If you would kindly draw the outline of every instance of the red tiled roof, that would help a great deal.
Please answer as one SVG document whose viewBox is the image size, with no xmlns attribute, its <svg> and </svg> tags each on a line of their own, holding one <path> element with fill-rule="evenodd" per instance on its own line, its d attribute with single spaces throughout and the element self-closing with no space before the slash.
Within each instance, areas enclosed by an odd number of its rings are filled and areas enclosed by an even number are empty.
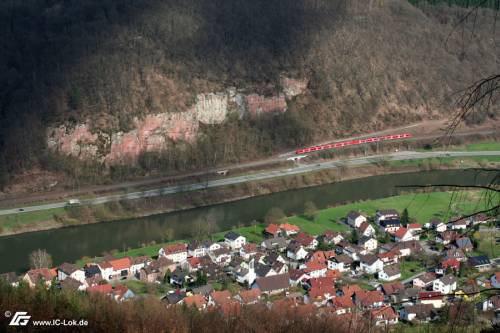
<svg viewBox="0 0 500 333">
<path fill-rule="evenodd" d="M 129 268 L 132 264 L 131 260 L 129 257 L 126 257 L 118 259 L 110 260 L 109 259 L 109 263 L 113 268 L 113 270 L 121 270 Z"/>
<path fill-rule="evenodd" d="M 352 297 L 357 291 L 358 293 L 364 291 L 357 285 L 345 285 L 347 286 L 343 286 L 341 290 L 345 296 Z"/>
<path fill-rule="evenodd" d="M 497 282 L 498 283 L 500 283 L 500 272 L 497 272 L 493 275 L 495 275 Z"/>
<path fill-rule="evenodd" d="M 391 320 L 397 318 L 397 316 L 393 308 L 389 306 L 388 306 L 377 309 L 372 309 L 370 312 L 371 317 L 374 318 L 382 318 L 386 320 Z"/>
<path fill-rule="evenodd" d="M 356 293 L 356 297 L 360 299 L 361 303 L 365 306 L 367 306 L 371 305 L 375 303 L 382 302 L 384 301 L 384 295 L 379 291 L 375 290 L 373 291 L 366 291 L 358 293 Z"/>
<path fill-rule="evenodd" d="M 321 277 L 319 278 L 311 278 L 309 281 L 309 285 L 310 283 L 311 287 L 319 287 L 323 286 L 334 287 L 335 284 L 334 283 L 333 279 L 326 277 Z"/>
<path fill-rule="evenodd" d="M 187 248 L 187 245 L 182 243 L 175 243 L 177 244 L 172 244 L 164 246 L 163 249 L 165 254 L 168 255 L 183 252 L 185 252 Z"/>
<path fill-rule="evenodd" d="M 296 241 L 300 244 L 304 246 L 308 246 L 313 242 L 314 238 L 311 236 L 305 233 L 299 233 L 295 238 Z"/>
<path fill-rule="evenodd" d="M 104 284 L 102 285 L 98 285 L 92 286 L 87 288 L 86 291 L 91 292 L 107 294 L 111 293 L 113 290 L 113 286 L 110 284 Z"/>
<path fill-rule="evenodd" d="M 214 302 L 218 305 L 220 305 L 228 302 L 231 298 L 231 294 L 228 290 L 225 290 L 221 291 L 213 291 L 210 295 Z"/>
<path fill-rule="evenodd" d="M 422 229 L 422 225 L 421 225 L 417 223 L 411 223 L 413 224 L 408 224 L 407 227 L 409 229 Z"/>
<path fill-rule="evenodd" d="M 201 262 L 200 258 L 196 257 L 191 257 L 187 259 L 188 262 L 191 267 L 196 267 L 200 266 Z"/>
<path fill-rule="evenodd" d="M 369 223 L 365 221 L 366 222 L 362 222 L 359 227 L 360 228 L 358 228 L 360 232 L 364 233 L 369 226 L 370 228 L 370 224 Z"/>
<path fill-rule="evenodd" d="M 337 279 L 341 278 L 342 274 L 339 270 L 327 270 L 326 275 L 326 277 L 333 279 Z"/>
<path fill-rule="evenodd" d="M 400 228 L 394 233 L 395 238 L 396 237 L 402 239 L 408 231 L 409 230 L 403 227 Z"/>
<path fill-rule="evenodd" d="M 241 298 L 243 303 L 251 303 L 256 301 L 260 299 L 261 293 L 260 289 L 256 288 L 248 290 L 245 290 L 240 292 L 239 294 Z"/>
<path fill-rule="evenodd" d="M 275 235 L 279 233 L 280 232 L 280 228 L 275 224 L 270 224 L 265 228 L 265 232 L 269 233 L 270 234 Z"/>
<path fill-rule="evenodd" d="M 311 288 L 308 292 L 309 296 L 314 299 L 322 299 L 329 293 L 330 297 L 334 296 L 336 291 L 335 290 L 334 286 L 320 285 L 322 286 L 316 286 Z"/>
<path fill-rule="evenodd" d="M 447 259 L 442 261 L 441 263 L 441 267 L 444 269 L 446 269 L 449 267 L 453 268 L 457 270 L 460 268 L 460 263 L 457 259 L 453 258 L 449 259 Z"/>
<path fill-rule="evenodd" d="M 50 269 L 46 268 L 41 268 L 37 269 L 33 269 L 28 271 L 27 273 L 29 277 L 32 282 L 37 282 L 39 278 L 42 278 L 46 281 L 51 281 L 54 276 Z"/>
<path fill-rule="evenodd" d="M 205 297 L 199 294 L 195 294 L 195 295 L 190 296 L 183 299 L 184 303 L 189 307 L 193 305 L 194 305 L 198 308 L 202 308 L 206 303 L 206 301 Z"/>
<path fill-rule="evenodd" d="M 327 267 L 324 263 L 314 262 L 307 262 L 306 264 L 306 268 L 303 270 L 307 273 L 311 273 L 312 272 L 326 269 Z"/>
<path fill-rule="evenodd" d="M 353 308 L 354 306 L 354 304 L 351 298 L 352 297 L 344 296 L 338 296 L 340 297 L 335 297 L 333 300 L 333 304 L 335 307 L 342 308 Z"/>
<path fill-rule="evenodd" d="M 285 231 L 288 232 L 299 232 L 300 230 L 300 228 L 298 226 L 286 223 L 282 224 L 280 224 L 279 227 L 280 228 Z"/>
<path fill-rule="evenodd" d="M 257 250 L 257 245 L 253 243 L 248 243 L 244 245 L 243 248 L 246 253 L 256 252 Z"/>
</svg>

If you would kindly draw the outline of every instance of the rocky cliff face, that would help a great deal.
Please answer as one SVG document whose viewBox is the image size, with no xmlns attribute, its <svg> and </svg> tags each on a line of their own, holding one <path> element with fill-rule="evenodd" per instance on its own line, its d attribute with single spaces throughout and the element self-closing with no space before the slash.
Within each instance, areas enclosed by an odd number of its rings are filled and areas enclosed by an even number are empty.
<svg viewBox="0 0 500 333">
<path fill-rule="evenodd" d="M 88 122 L 71 127 L 64 125 L 49 129 L 47 143 L 50 150 L 86 160 L 93 160 L 105 163 L 109 165 L 127 162 L 135 162 L 141 153 L 148 152 L 160 151 L 168 148 L 170 142 L 194 142 L 199 132 L 199 124 L 217 125 L 224 122 L 230 113 L 236 113 L 240 118 L 246 115 L 256 117 L 264 113 L 279 113 L 286 112 L 287 105 L 286 100 L 303 93 L 307 86 L 307 81 L 286 78 L 282 78 L 281 84 L 284 92 L 273 96 L 263 96 L 255 93 L 247 94 L 239 92 L 234 88 L 229 88 L 224 92 L 198 94 L 195 105 L 188 109 L 181 112 L 166 112 L 154 114 L 149 114 L 142 118 L 133 118 L 133 130 L 125 132 L 121 131 L 110 133 L 106 133 L 100 130 L 92 130 Z"/>
</svg>

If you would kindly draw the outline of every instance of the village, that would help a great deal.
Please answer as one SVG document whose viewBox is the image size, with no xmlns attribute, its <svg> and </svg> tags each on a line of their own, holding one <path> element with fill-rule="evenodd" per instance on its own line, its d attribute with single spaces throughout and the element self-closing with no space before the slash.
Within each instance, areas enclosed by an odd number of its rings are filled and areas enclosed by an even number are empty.
<svg viewBox="0 0 500 333">
<path fill-rule="evenodd" d="M 463 303 L 471 304 L 475 312 L 494 322 L 500 312 L 500 295 L 488 294 L 487 289 L 500 288 L 500 271 L 496 271 L 496 259 L 477 254 L 470 232 L 483 228 L 494 228 L 495 218 L 480 214 L 465 218 L 455 218 L 445 221 L 435 218 L 425 222 L 408 221 L 407 212 L 400 213 L 392 208 L 378 211 L 372 216 L 353 210 L 339 222 L 349 226 L 351 233 L 327 230 L 322 235 L 309 235 L 292 223 L 269 223 L 264 230 L 264 239 L 260 244 L 248 242 L 247 238 L 235 231 L 228 231 L 220 241 L 212 240 L 170 243 L 160 248 L 156 257 L 144 256 L 107 257 L 100 261 L 87 263 L 82 267 L 69 263 L 63 263 L 57 267 L 33 269 L 18 277 L 14 272 L 2 274 L 1 278 L 14 286 L 24 282 L 31 287 L 43 284 L 48 288 L 56 288 L 108 295 L 119 302 L 152 295 L 136 293 L 126 285 L 134 281 L 149 285 L 164 286 L 165 292 L 159 296 L 165 305 L 195 307 L 201 311 L 216 308 L 227 314 L 252 304 L 263 303 L 270 307 L 283 306 L 295 307 L 299 310 L 324 315 L 335 316 L 347 322 L 353 322 L 360 318 L 368 319 L 376 326 L 387 326 L 399 323 L 425 323 L 439 320 L 445 310 L 448 317 L 453 313 L 458 317 Z"/>
</svg>

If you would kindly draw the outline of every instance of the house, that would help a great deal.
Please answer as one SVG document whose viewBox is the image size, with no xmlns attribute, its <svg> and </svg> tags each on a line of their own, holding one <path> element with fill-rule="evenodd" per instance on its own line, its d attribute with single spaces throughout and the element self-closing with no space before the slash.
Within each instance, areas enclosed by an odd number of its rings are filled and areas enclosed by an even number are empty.
<svg viewBox="0 0 500 333">
<path fill-rule="evenodd" d="M 454 244 L 457 248 L 465 252 L 469 252 L 473 250 L 474 248 L 474 247 L 469 237 L 462 237 L 455 239 Z"/>
<path fill-rule="evenodd" d="M 457 273 L 460 267 L 460 263 L 457 259 L 453 258 L 451 259 L 446 259 L 440 262 L 440 263 L 436 268 L 435 270 L 436 274 L 445 275 L 449 269 Z"/>
<path fill-rule="evenodd" d="M 62 290 L 82 291 L 86 289 L 87 288 L 86 281 L 82 282 L 68 276 L 62 281 L 60 281 L 60 285 Z"/>
<path fill-rule="evenodd" d="M 179 304 L 181 304 L 181 302 L 186 296 L 185 292 L 181 292 L 178 288 L 176 291 L 171 291 L 165 296 L 161 299 L 162 302 L 168 306 Z"/>
<path fill-rule="evenodd" d="M 111 266 L 112 269 L 111 278 L 116 279 L 123 279 L 128 278 L 131 272 L 130 271 L 132 264 L 130 257 L 124 257 L 124 258 L 108 260 L 108 262 Z"/>
<path fill-rule="evenodd" d="M 182 299 L 179 303 L 181 303 L 185 304 L 189 307 L 194 307 L 198 309 L 198 310 L 202 310 L 206 308 L 207 306 L 207 301 L 205 297 L 199 294 L 194 294 L 196 295 L 189 296 Z"/>
<path fill-rule="evenodd" d="M 387 266 L 384 266 L 382 270 L 378 272 L 378 278 L 384 281 L 393 281 L 398 279 L 401 278 L 401 273 L 400 269 L 398 265 L 391 265 Z"/>
<path fill-rule="evenodd" d="M 495 288 L 500 288 L 500 272 L 496 272 L 491 278 L 491 285 Z"/>
<path fill-rule="evenodd" d="M 408 229 L 403 227 L 402 227 L 395 231 L 393 235 L 396 242 L 401 242 L 415 240 L 419 240 L 419 235 L 414 233 Z"/>
<path fill-rule="evenodd" d="M 287 249 L 287 257 L 293 260 L 299 261 L 304 259 L 307 257 L 308 253 L 305 249 L 303 245 L 302 245 L 298 242 L 294 240 L 288 244 Z"/>
<path fill-rule="evenodd" d="M 297 269 L 295 270 L 291 270 L 289 271 L 290 283 L 292 285 L 298 285 L 303 283 L 308 280 L 309 280 L 310 277 L 301 269 Z"/>
<path fill-rule="evenodd" d="M 392 209 L 389 209 L 385 210 L 377 210 L 375 217 L 375 222 L 380 225 L 381 220 L 382 221 L 389 220 L 399 220 L 399 214 L 396 210 Z"/>
<path fill-rule="evenodd" d="M 229 231 L 231 232 L 226 233 L 224 237 L 224 242 L 233 250 L 237 250 L 246 244 L 246 238 L 233 231 Z"/>
<path fill-rule="evenodd" d="M 410 303 L 413 304 L 417 301 L 419 292 L 421 292 L 421 289 L 417 288 L 405 288 L 407 289 L 397 291 L 396 294 L 391 296 L 391 300 L 394 302 L 401 304 L 406 304 Z"/>
<path fill-rule="evenodd" d="M 207 284 L 198 287 L 192 288 L 191 292 L 193 293 L 191 294 L 199 294 L 207 298 L 211 295 L 210 294 L 214 291 L 212 284 Z"/>
<path fill-rule="evenodd" d="M 257 245 L 253 243 L 248 243 L 243 246 L 240 249 L 239 253 L 241 257 L 248 260 L 249 258 L 257 253 Z"/>
<path fill-rule="evenodd" d="M 314 253 L 310 254 L 308 258 L 306 258 L 310 261 L 313 261 L 325 264 L 327 263 L 328 259 L 336 255 L 334 251 L 315 251 Z"/>
<path fill-rule="evenodd" d="M 413 240 L 409 240 L 411 241 L 405 241 L 396 243 L 392 249 L 393 250 L 399 250 L 401 256 L 404 257 L 412 255 L 419 253 L 423 251 L 423 249 L 419 241 Z"/>
<path fill-rule="evenodd" d="M 187 248 L 189 257 L 196 257 L 196 258 L 205 256 L 208 253 L 206 244 L 202 242 L 194 240 L 189 243 Z"/>
<path fill-rule="evenodd" d="M 352 211 L 348 213 L 347 218 L 347 223 L 354 228 L 359 228 L 360 226 L 363 222 L 367 222 L 367 218 L 363 213 L 354 211 Z"/>
<path fill-rule="evenodd" d="M 336 293 L 334 283 L 330 279 L 326 278 L 320 279 L 310 279 L 311 287 L 308 291 L 308 296 L 309 302 L 313 302 L 317 306 L 326 305 L 328 301 L 335 297 Z"/>
<path fill-rule="evenodd" d="M 275 275 L 277 275 L 276 270 L 275 272 L 271 265 L 257 264 L 255 268 L 256 275 L 259 277 L 265 277 Z"/>
<path fill-rule="evenodd" d="M 275 237 L 273 238 L 266 239 L 261 243 L 261 247 L 267 250 L 275 250 L 282 251 L 286 248 L 287 244 L 286 239 L 283 237 Z"/>
<path fill-rule="evenodd" d="M 319 240 L 326 244 L 337 244 L 342 241 L 344 240 L 344 239 L 343 235 L 339 232 L 331 231 L 332 230 L 328 230 L 324 232 L 324 234 L 319 237 Z"/>
<path fill-rule="evenodd" d="M 271 295 L 280 293 L 288 289 L 290 285 L 290 277 L 287 272 L 286 274 L 274 275 L 273 276 L 257 278 L 251 288 L 256 288 L 260 289 L 263 294 Z"/>
<path fill-rule="evenodd" d="M 466 230 L 468 226 L 469 223 L 468 220 L 464 219 L 460 219 L 451 223 L 451 229 L 454 230 Z"/>
<path fill-rule="evenodd" d="M 353 262 L 353 259 L 345 254 L 341 254 L 334 257 L 329 258 L 327 262 L 328 269 L 331 270 L 337 270 L 341 272 L 349 271 Z"/>
<path fill-rule="evenodd" d="M 391 283 L 387 283 L 383 284 L 379 287 L 382 292 L 388 297 L 398 294 L 400 292 L 405 290 L 405 286 L 400 282 L 389 282 Z"/>
<path fill-rule="evenodd" d="M 332 306 L 336 314 L 339 315 L 347 313 L 350 313 L 355 306 L 350 296 L 337 296 L 332 299 Z"/>
<path fill-rule="evenodd" d="M 31 288 L 35 287 L 38 282 L 42 282 L 43 283 L 48 287 L 50 287 L 52 283 L 52 279 L 57 276 L 53 274 L 50 269 L 46 268 L 39 268 L 37 269 L 32 269 L 26 272 L 24 276 L 23 275 L 22 280 L 28 283 L 28 284 Z"/>
<path fill-rule="evenodd" d="M 435 239 L 436 243 L 440 243 L 444 245 L 446 245 L 454 241 L 459 236 L 457 232 L 455 231 L 448 230 L 438 234 Z"/>
<path fill-rule="evenodd" d="M 231 252 L 228 248 L 224 247 L 219 248 L 219 249 L 212 251 L 209 252 L 209 256 L 213 263 L 214 263 L 220 266 L 228 266 L 231 261 L 232 255 L 231 257 Z"/>
<path fill-rule="evenodd" d="M 366 273 L 369 274 L 373 274 L 378 272 L 382 270 L 383 268 L 383 263 L 377 256 L 370 254 L 366 255 L 361 255 L 360 258 L 360 269 Z"/>
<path fill-rule="evenodd" d="M 261 289 L 255 288 L 253 289 L 241 291 L 235 296 L 235 299 L 239 301 L 240 303 L 248 305 L 251 304 L 255 304 L 259 302 L 262 294 L 260 290 Z"/>
<path fill-rule="evenodd" d="M 358 241 L 358 245 L 359 245 L 365 249 L 367 251 L 372 251 L 376 250 L 378 246 L 378 242 L 376 238 L 369 236 L 362 236 Z"/>
<path fill-rule="evenodd" d="M 189 272 L 178 267 L 171 273 L 170 278 L 170 284 L 176 286 L 180 287 L 184 286 L 185 283 L 190 283 L 194 282 L 194 278 L 193 277 L 189 275 Z"/>
<path fill-rule="evenodd" d="M 188 253 L 186 244 L 180 243 L 175 243 L 177 244 L 172 244 L 164 246 L 165 247 L 160 248 L 159 253 L 159 257 L 163 257 L 171 260 L 176 263 L 182 262 L 183 261 L 187 259 L 187 255 Z"/>
<path fill-rule="evenodd" d="M 387 220 L 382 220 L 379 222 L 379 226 L 382 231 L 385 232 L 393 233 L 397 231 L 400 227 L 401 229 L 401 224 L 400 220 L 396 219 L 389 219 Z"/>
<path fill-rule="evenodd" d="M 306 274 L 311 278 L 316 278 L 323 277 L 326 275 L 327 269 L 327 265 L 325 264 L 313 261 L 314 262 L 308 262 L 304 265 L 303 269 Z"/>
<path fill-rule="evenodd" d="M 152 261 L 151 257 L 145 256 L 138 256 L 140 257 L 135 257 L 131 258 L 131 262 L 130 271 L 132 275 L 136 276 L 140 275 L 139 274 L 140 269 L 145 267 L 149 265 Z"/>
<path fill-rule="evenodd" d="M 399 260 L 400 255 L 400 251 L 396 249 L 397 250 L 392 250 L 387 252 L 379 253 L 378 252 L 377 257 L 385 264 L 383 265 L 388 265 L 397 263 Z"/>
<path fill-rule="evenodd" d="M 471 217 L 470 219 L 473 225 L 481 224 L 486 223 L 487 223 L 491 220 L 487 215 L 483 213 L 479 213 Z"/>
<path fill-rule="evenodd" d="M 378 309 L 374 309 L 370 310 L 370 318 L 375 324 L 375 326 L 381 326 L 394 325 L 398 323 L 398 316 L 395 311 L 391 306 L 386 306 Z"/>
<path fill-rule="evenodd" d="M 100 274 L 104 280 L 111 280 L 113 277 L 113 268 L 111 264 L 107 261 L 103 261 L 98 263 L 97 264 L 101 272 Z"/>
<path fill-rule="evenodd" d="M 139 271 L 139 280 L 145 282 L 149 283 L 153 283 L 159 280 L 161 280 L 163 275 L 157 267 L 149 266 L 148 266 L 141 268 Z"/>
<path fill-rule="evenodd" d="M 432 304 L 416 304 L 414 305 L 407 305 L 403 307 L 400 311 L 400 317 L 402 320 L 409 321 L 428 322 L 434 319 L 437 314 Z"/>
<path fill-rule="evenodd" d="M 221 291 L 212 291 L 212 292 L 209 297 L 209 305 L 224 306 L 222 305 L 229 303 L 231 300 L 232 296 L 229 290 L 223 290 Z"/>
<path fill-rule="evenodd" d="M 486 255 L 481 255 L 479 256 L 469 257 L 468 262 L 471 266 L 479 270 L 479 271 L 483 271 L 491 269 L 491 263 L 489 259 Z"/>
<path fill-rule="evenodd" d="M 434 230 L 439 233 L 443 232 L 447 230 L 447 225 L 437 218 L 432 218 L 429 222 L 430 229 Z"/>
<path fill-rule="evenodd" d="M 69 263 L 64 263 L 59 266 L 57 270 L 58 278 L 59 281 L 62 281 L 69 277 L 82 283 L 84 283 L 86 278 L 84 270 L 80 269 L 74 265 Z"/>
<path fill-rule="evenodd" d="M 457 279 L 452 275 L 446 275 L 438 279 L 433 282 L 433 291 L 439 292 L 443 294 L 449 294 L 456 290 L 457 286 Z"/>
<path fill-rule="evenodd" d="M 132 290 L 131 290 L 125 286 L 120 284 L 116 285 L 115 285 L 111 293 L 112 298 L 119 302 L 122 302 L 132 298 L 136 296 L 135 295 Z"/>
<path fill-rule="evenodd" d="M 318 240 L 311 236 L 305 233 L 301 233 L 297 234 L 294 240 L 300 244 L 306 249 L 315 250 L 318 245 Z"/>
<path fill-rule="evenodd" d="M 500 311 L 500 295 L 496 295 L 490 298 L 489 298 L 481 303 L 480 304 L 480 309 L 483 311 L 487 311 L 492 310 L 496 312 Z"/>
<path fill-rule="evenodd" d="M 375 228 L 369 223 L 367 222 L 363 222 L 357 229 L 358 234 L 359 234 L 362 236 L 370 237 L 371 236 L 375 236 L 376 232 Z"/>
<path fill-rule="evenodd" d="M 281 230 L 278 225 L 274 224 L 269 224 L 264 230 L 264 234 L 267 236 L 274 237 L 272 238 L 277 237 L 281 235 Z"/>
<path fill-rule="evenodd" d="M 437 278 L 435 273 L 431 272 L 427 272 L 415 278 L 412 282 L 414 287 L 419 288 L 425 289 L 426 288 L 433 284 L 434 280 Z"/>
<path fill-rule="evenodd" d="M 419 304 L 430 304 L 435 308 L 441 308 L 444 304 L 443 300 L 444 296 L 441 292 L 433 291 L 427 291 L 425 292 L 419 292 L 417 298 L 418 305 Z"/>
<path fill-rule="evenodd" d="M 286 223 L 282 224 L 280 224 L 279 227 L 283 233 L 284 235 L 289 236 L 299 233 L 300 229 L 298 226 Z"/>
<path fill-rule="evenodd" d="M 86 263 L 83 268 L 85 275 L 86 278 L 91 278 L 95 276 L 100 276 L 101 274 L 101 270 L 97 264 L 94 264 Z"/>
<path fill-rule="evenodd" d="M 422 231 L 422 225 L 418 223 L 412 223 L 407 225 L 407 229 L 414 235 L 419 235 Z"/>
<path fill-rule="evenodd" d="M 254 259 L 250 259 L 252 260 L 249 263 L 248 268 L 242 268 L 244 267 L 239 268 L 236 272 L 236 281 L 241 284 L 251 286 L 254 282 L 257 277 L 257 274 L 255 270 L 255 266 Z"/>
<path fill-rule="evenodd" d="M 453 249 L 446 250 L 445 253 L 444 258 L 447 259 L 455 259 L 460 262 L 463 262 L 467 260 L 467 258 L 463 250 L 457 248 L 453 248 Z"/>
<path fill-rule="evenodd" d="M 366 291 L 362 289 L 359 289 L 362 291 L 356 291 L 354 295 L 355 300 L 358 304 L 364 308 L 378 308 L 383 306 L 384 301 L 384 297 L 383 293 L 377 290 L 370 291 Z"/>
</svg>

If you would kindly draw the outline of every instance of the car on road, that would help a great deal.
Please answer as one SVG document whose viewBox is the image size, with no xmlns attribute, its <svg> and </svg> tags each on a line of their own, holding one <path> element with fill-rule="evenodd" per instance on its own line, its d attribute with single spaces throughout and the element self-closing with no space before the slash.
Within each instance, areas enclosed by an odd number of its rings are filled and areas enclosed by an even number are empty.
<svg viewBox="0 0 500 333">
<path fill-rule="evenodd" d="M 19 208 L 18 211 L 20 212 L 24 212 L 24 209 L 23 208 Z"/>
</svg>

